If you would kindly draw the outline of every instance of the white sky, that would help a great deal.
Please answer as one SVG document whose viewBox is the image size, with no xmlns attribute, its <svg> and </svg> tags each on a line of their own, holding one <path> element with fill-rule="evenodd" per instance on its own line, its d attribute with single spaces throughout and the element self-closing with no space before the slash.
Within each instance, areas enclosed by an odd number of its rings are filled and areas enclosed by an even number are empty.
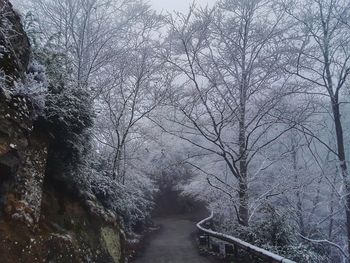
<svg viewBox="0 0 350 263">
<path fill-rule="evenodd" d="M 187 11 L 189 7 L 193 2 L 193 0 L 146 0 L 155 10 L 168 12 L 179 11 L 183 12 Z M 195 0 L 196 3 L 201 6 L 207 6 L 205 5 L 213 6 L 216 1 L 217 0 Z"/>
<path fill-rule="evenodd" d="M 154 9 L 160 12 L 162 11 L 167 12 L 171 12 L 175 11 L 186 12 L 191 4 L 195 1 L 198 5 L 203 6 L 213 6 L 217 1 L 218 0 L 144 0 L 144 1 L 149 3 Z M 20 5 L 17 4 L 20 3 L 24 1 L 25 0 L 11 0 L 15 7 Z"/>
</svg>

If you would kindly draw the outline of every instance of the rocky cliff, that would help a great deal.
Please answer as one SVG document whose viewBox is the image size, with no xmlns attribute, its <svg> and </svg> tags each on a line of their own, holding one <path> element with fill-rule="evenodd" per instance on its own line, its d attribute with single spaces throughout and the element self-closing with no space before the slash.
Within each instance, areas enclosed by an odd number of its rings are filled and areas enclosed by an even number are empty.
<svg viewBox="0 0 350 263">
<path fill-rule="evenodd" d="M 10 3 L 5 0 L 0 0 L 0 133 L 0 254 L 2 263 L 31 262 L 123 262 L 124 236 L 115 215 L 101 206 L 93 195 L 77 189 L 73 192 L 71 187 L 65 185 L 64 180 L 58 181 L 47 173 L 48 153 L 51 146 L 50 141 L 50 132 L 44 118 L 39 118 L 35 113 L 35 109 L 27 97 L 13 94 L 12 90 L 15 83 L 24 79 L 30 59 L 30 44 L 22 27 L 19 15 L 14 12 Z"/>
<path fill-rule="evenodd" d="M 8 0 L 0 0 L 0 47 L 1 69 L 7 77 L 7 81 L 10 82 L 19 78 L 23 78 L 27 68 L 30 58 L 30 52 L 27 51 L 30 49 L 30 44 L 28 39 L 23 29 L 19 15 L 13 11 L 12 5 L 10 4 Z"/>
</svg>

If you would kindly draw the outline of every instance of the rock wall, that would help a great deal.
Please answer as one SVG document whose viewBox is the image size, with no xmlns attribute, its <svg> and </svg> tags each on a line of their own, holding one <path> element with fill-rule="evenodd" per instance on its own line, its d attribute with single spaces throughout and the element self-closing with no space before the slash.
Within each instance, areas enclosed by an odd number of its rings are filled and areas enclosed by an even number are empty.
<svg viewBox="0 0 350 263">
<path fill-rule="evenodd" d="M 20 17 L 17 13 L 13 11 L 12 5 L 6 0 L 0 0 L 0 85 L 0 196 L 0 206 L 5 204 L 5 211 L 7 216 L 12 219 L 21 221 L 30 225 L 38 222 L 40 214 L 41 198 L 41 191 L 44 178 L 47 157 L 48 137 L 34 118 L 34 110 L 31 104 L 26 98 L 12 95 L 11 91 L 14 81 L 21 81 L 25 76 L 26 71 L 28 67 L 31 53 L 29 41 L 22 27 Z"/>
<path fill-rule="evenodd" d="M 30 118 L 30 108 L 26 99 L 21 97 L 11 96 L 6 90 L 2 89 L 2 95 L 0 95 L 0 192 L 3 196 L 2 200 L 2 204 L 5 208 L 6 216 L 15 220 L 19 220 L 30 225 L 38 222 L 40 215 L 41 199 L 42 187 L 44 179 L 46 166 L 48 142 L 48 136 L 35 121 Z"/>
<path fill-rule="evenodd" d="M 30 45 L 21 25 L 20 17 L 13 11 L 10 3 L 5 0 L 0 0 L 0 259 L 0 263 L 35 262 L 60 262 L 64 263 L 75 262 L 117 263 L 124 262 L 124 234 L 115 215 L 100 205 L 94 196 L 78 189 L 74 192 L 64 179 L 56 181 L 58 175 L 50 176 L 47 168 L 49 148 L 54 152 L 49 128 L 44 117 L 38 118 L 32 105 L 28 99 L 22 96 L 13 95 L 12 91 L 15 82 L 25 78 L 30 58 Z"/>
<path fill-rule="evenodd" d="M 119 263 L 124 262 L 124 235 L 114 218 L 107 214 L 92 213 L 92 211 L 103 210 L 94 200 L 87 200 L 82 203 L 85 193 L 80 193 L 75 195 L 65 192 L 65 187 L 59 183 L 46 180 L 43 192 L 42 212 L 38 223 L 34 228 L 29 228 L 22 224 L 15 223 L 14 221 L 0 222 L 0 247 L 1 263 L 8 263 L 26 262 L 79 263 L 93 262 L 100 263 Z"/>
<path fill-rule="evenodd" d="M 0 68 L 6 78 L 6 82 L 9 84 L 13 83 L 13 81 L 24 77 L 30 58 L 30 44 L 27 36 L 23 29 L 21 22 L 20 16 L 15 12 L 13 10 L 11 3 L 7 0 L 0 0 L 0 61 Z"/>
</svg>

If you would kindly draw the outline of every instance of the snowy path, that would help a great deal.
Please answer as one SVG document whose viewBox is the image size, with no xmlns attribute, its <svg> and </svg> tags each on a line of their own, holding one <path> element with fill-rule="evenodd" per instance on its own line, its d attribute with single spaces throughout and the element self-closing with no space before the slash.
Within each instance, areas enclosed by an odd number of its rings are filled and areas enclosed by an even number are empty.
<svg viewBox="0 0 350 263">
<path fill-rule="evenodd" d="M 161 225 L 161 231 L 154 236 L 150 241 L 144 255 L 135 261 L 135 263 L 213 263 L 213 261 L 204 257 L 200 256 L 192 238 L 191 235 L 196 229 L 194 223 L 188 220 L 179 218 L 164 218 L 156 220 L 157 224 Z"/>
</svg>

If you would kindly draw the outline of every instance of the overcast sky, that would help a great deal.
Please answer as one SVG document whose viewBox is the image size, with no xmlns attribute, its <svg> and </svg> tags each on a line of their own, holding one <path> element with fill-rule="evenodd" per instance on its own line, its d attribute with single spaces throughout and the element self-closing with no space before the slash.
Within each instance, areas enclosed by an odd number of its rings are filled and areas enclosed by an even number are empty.
<svg viewBox="0 0 350 263">
<path fill-rule="evenodd" d="M 154 9 L 160 12 L 161 11 L 169 12 L 178 11 L 184 12 L 188 10 L 189 6 L 193 3 L 193 0 L 144 0 L 144 1 L 149 3 Z M 205 5 L 213 6 L 216 1 L 217 3 L 217 0 L 195 0 L 195 2 L 202 6 L 207 6 Z M 12 3 L 17 7 L 18 7 L 17 3 L 23 3 L 24 0 L 11 0 Z"/>
<path fill-rule="evenodd" d="M 183 11 L 181 12 L 188 10 L 188 7 L 192 4 L 193 0 L 148 0 L 148 1 L 152 6 L 152 7 L 158 11 L 166 11 L 170 12 L 175 11 Z M 202 6 L 208 5 L 211 6 L 217 1 L 215 0 L 196 0 L 196 4 L 197 3 Z"/>
</svg>

